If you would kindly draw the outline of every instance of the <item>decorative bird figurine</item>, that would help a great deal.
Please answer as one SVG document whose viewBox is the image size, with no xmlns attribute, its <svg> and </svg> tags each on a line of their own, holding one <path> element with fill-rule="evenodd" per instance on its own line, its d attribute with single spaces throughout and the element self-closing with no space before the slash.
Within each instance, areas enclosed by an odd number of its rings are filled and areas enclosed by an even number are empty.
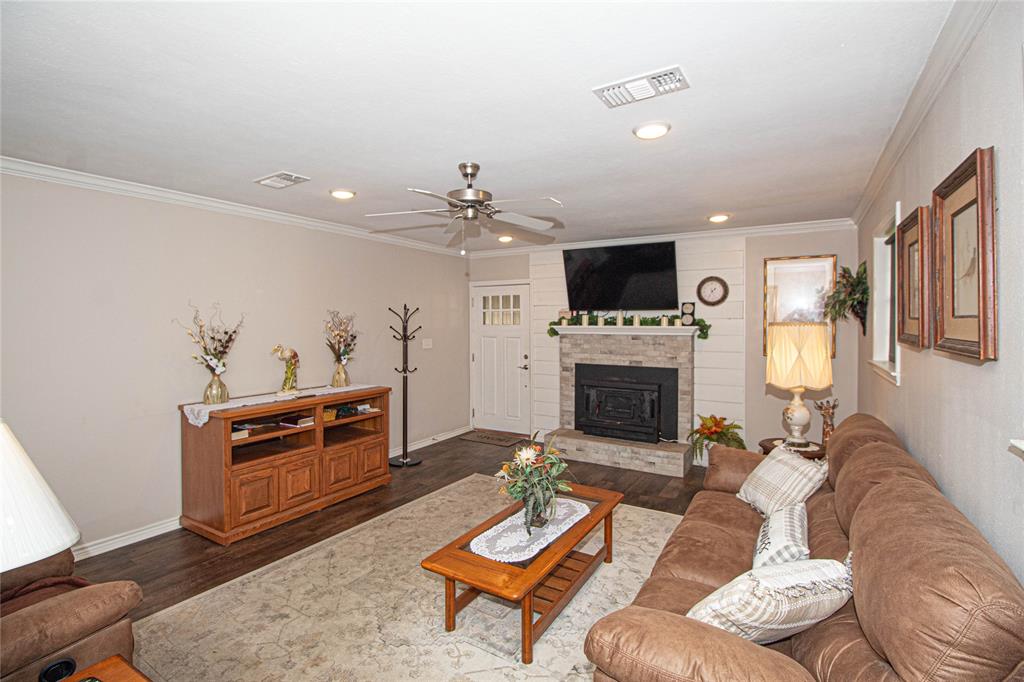
<svg viewBox="0 0 1024 682">
<path fill-rule="evenodd" d="M 291 395 L 298 392 L 297 385 L 297 371 L 299 364 L 299 354 L 292 348 L 285 348 L 281 344 L 277 344 L 272 348 L 271 353 L 275 355 L 281 360 L 285 362 L 285 372 L 281 389 L 276 395 L 283 396 Z"/>
</svg>

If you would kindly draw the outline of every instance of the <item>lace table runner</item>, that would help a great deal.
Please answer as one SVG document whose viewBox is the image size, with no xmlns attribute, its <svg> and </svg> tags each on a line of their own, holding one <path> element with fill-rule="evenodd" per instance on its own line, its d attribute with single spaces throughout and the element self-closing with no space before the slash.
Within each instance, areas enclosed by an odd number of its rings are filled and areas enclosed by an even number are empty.
<svg viewBox="0 0 1024 682">
<path fill-rule="evenodd" d="M 556 498 L 554 517 L 543 528 L 532 528 L 532 535 L 527 534 L 523 513 L 517 513 L 476 537 L 470 542 L 470 549 L 473 553 L 499 562 L 508 563 L 520 562 L 532 558 L 590 512 L 590 507 L 580 501 L 564 498 Z"/>
<path fill-rule="evenodd" d="M 182 408 L 190 424 L 200 428 L 207 422 L 212 411 L 277 402 L 281 402 L 306 397 L 363 390 L 372 387 L 368 385 L 351 385 L 344 387 L 336 387 L 325 386 L 303 389 L 289 396 L 279 396 L 275 393 L 262 394 L 233 399 L 223 403 L 209 405 L 201 403 L 189 404 Z"/>
</svg>

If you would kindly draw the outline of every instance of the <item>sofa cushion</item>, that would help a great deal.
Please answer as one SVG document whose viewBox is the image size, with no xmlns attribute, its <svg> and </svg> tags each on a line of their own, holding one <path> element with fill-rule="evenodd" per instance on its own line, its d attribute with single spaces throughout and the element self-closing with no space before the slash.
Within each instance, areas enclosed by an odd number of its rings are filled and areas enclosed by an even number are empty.
<svg viewBox="0 0 1024 682">
<path fill-rule="evenodd" d="M 834 498 L 835 492 L 813 495 L 806 504 L 808 523 L 808 542 L 810 550 L 810 559 L 831 559 L 844 562 L 849 552 L 849 543 L 847 535 L 840 525 L 836 515 Z"/>
<path fill-rule="evenodd" d="M 899 678 L 891 666 L 874 651 L 861 629 L 856 616 L 854 604 L 852 600 L 833 615 L 809 629 L 790 638 L 790 655 L 810 671 L 819 682 L 855 680 L 878 682 L 899 682 Z"/>
<path fill-rule="evenodd" d="M 860 625 L 873 648 L 884 657 L 903 679 L 954 680 L 1000 680 L 1021 674 L 1024 657 L 1024 588 L 979 532 L 933 485 L 902 476 L 870 489 L 852 517 L 850 541 L 853 557 L 854 596 Z"/>
<path fill-rule="evenodd" d="M 802 631 L 833 614 L 847 602 L 852 594 L 852 585 L 848 568 L 839 562 L 830 560 L 806 560 L 752 569 L 715 591 L 693 607 L 686 616 L 715 626 L 749 640 L 760 643 L 775 642 Z"/>
<path fill-rule="evenodd" d="M 669 538 L 652 572 L 653 577 L 665 576 L 694 581 L 715 588 L 728 582 L 751 567 L 751 553 L 763 519 L 757 512 L 731 494 L 712 491 L 701 491 L 694 496 L 683 519 Z"/>
<path fill-rule="evenodd" d="M 843 421 L 831 435 L 826 449 L 829 469 L 828 478 L 830 485 L 835 489 L 838 475 L 848 459 L 864 444 L 875 442 L 888 443 L 902 447 L 898 437 L 887 425 L 875 417 L 865 414 L 854 414 Z"/>
<path fill-rule="evenodd" d="M 652 576 L 643 585 L 633 602 L 633 605 L 673 612 L 684 616 L 697 603 L 716 589 L 704 583 L 667 576 Z"/>
<path fill-rule="evenodd" d="M 807 518 L 805 504 L 798 504 L 781 508 L 765 519 L 760 529 L 754 550 L 752 564 L 753 568 L 807 559 L 809 558 Z"/>
<path fill-rule="evenodd" d="M 715 490 L 734 494 L 738 492 L 749 474 L 765 459 L 763 455 L 749 451 L 716 444 L 710 448 L 708 456 L 708 463 L 702 487 L 706 490 Z"/>
<path fill-rule="evenodd" d="M 827 466 L 825 462 L 807 459 L 782 447 L 778 447 L 765 458 L 746 479 L 737 495 L 742 500 L 750 504 L 765 516 L 769 516 L 777 510 L 783 507 L 805 502 L 821 485 L 827 474 Z"/>
<path fill-rule="evenodd" d="M 10 594 L 28 584 L 41 579 L 57 576 L 67 576 L 72 574 L 74 567 L 74 556 L 70 548 L 55 555 L 27 565 L 7 571 L 0 574 L 0 585 L 2 589 L 0 593 L 0 601 L 5 601 Z"/>
<path fill-rule="evenodd" d="M 852 454 L 839 474 L 836 485 L 835 508 L 838 520 L 844 531 L 848 533 L 853 515 L 866 494 L 875 486 L 895 478 L 904 477 L 917 479 L 937 488 L 937 484 L 925 468 L 900 447 L 886 443 L 871 443 L 862 446 Z"/>
</svg>

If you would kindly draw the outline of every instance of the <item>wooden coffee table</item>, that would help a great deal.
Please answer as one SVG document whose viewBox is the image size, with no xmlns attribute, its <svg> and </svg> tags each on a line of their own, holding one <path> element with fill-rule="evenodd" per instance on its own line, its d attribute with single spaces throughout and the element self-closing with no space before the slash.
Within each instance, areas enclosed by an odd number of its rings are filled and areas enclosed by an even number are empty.
<svg viewBox="0 0 1024 682">
<path fill-rule="evenodd" d="M 592 506 L 590 512 L 529 561 L 513 564 L 498 562 L 471 552 L 468 544 L 476 537 L 512 515 L 522 513 L 523 503 L 518 501 L 423 560 L 420 566 L 445 578 L 445 631 L 454 631 L 456 614 L 483 592 L 518 605 L 521 611 L 522 635 L 522 663 L 532 663 L 533 645 L 603 560 L 606 564 L 612 562 L 612 512 L 624 496 L 618 492 L 572 483 L 572 492 L 562 496 L 581 500 Z M 576 547 L 602 520 L 604 524 L 604 544 L 594 555 L 576 551 Z M 468 585 L 465 590 L 456 595 L 456 583 Z M 540 617 L 534 620 L 534 613 Z"/>
</svg>

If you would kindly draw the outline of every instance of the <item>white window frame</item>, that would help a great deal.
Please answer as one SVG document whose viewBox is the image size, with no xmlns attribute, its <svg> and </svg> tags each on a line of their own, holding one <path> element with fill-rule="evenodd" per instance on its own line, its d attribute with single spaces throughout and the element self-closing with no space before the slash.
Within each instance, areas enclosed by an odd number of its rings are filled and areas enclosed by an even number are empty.
<svg viewBox="0 0 1024 682">
<path fill-rule="evenodd" d="M 875 373 L 896 386 L 901 385 L 901 348 L 895 337 L 892 337 L 894 346 L 894 361 L 889 361 L 890 320 L 895 318 L 891 315 L 891 307 L 895 302 L 891 288 L 892 270 L 896 265 L 891 258 L 892 248 L 885 243 L 894 232 L 901 219 L 901 202 L 896 202 L 893 221 L 883 223 L 875 229 L 872 244 L 873 248 L 871 297 L 872 341 L 872 357 L 867 361 Z"/>
</svg>

